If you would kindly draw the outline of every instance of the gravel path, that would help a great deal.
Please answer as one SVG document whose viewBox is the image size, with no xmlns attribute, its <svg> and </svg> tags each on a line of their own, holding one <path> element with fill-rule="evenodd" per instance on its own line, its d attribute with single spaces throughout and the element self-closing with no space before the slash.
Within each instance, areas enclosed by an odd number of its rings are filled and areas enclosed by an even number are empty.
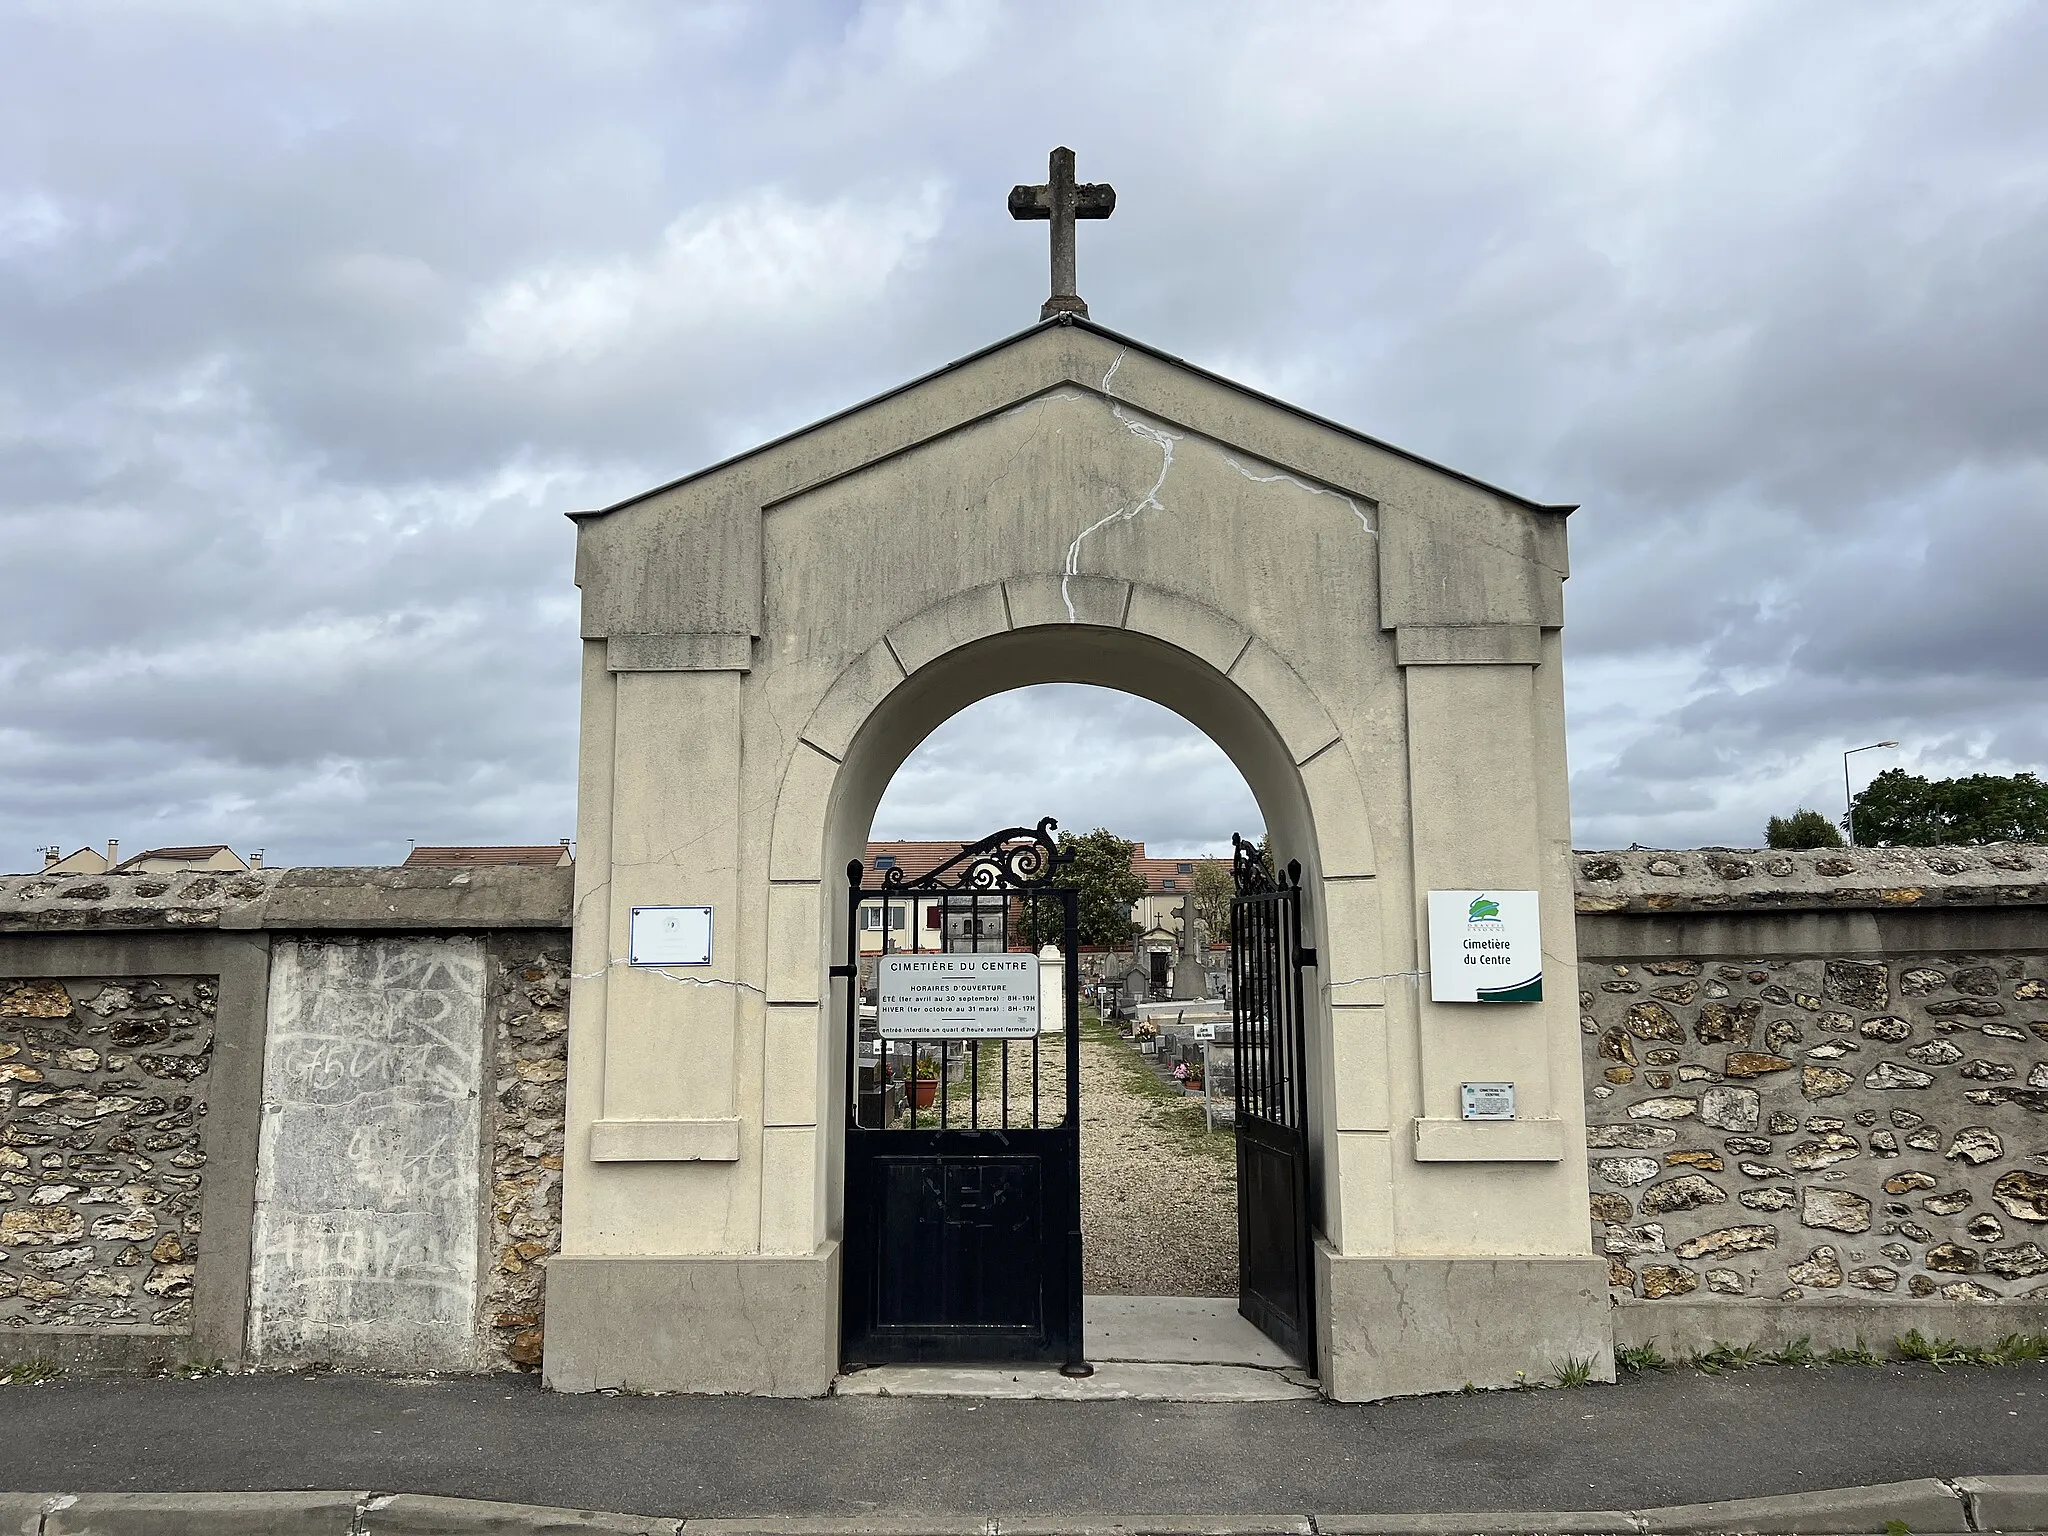
<svg viewBox="0 0 2048 1536">
<path fill-rule="evenodd" d="M 1170 1099 L 1137 1052 L 1119 1040 L 1084 1033 L 1081 1062 L 1084 1289 L 1091 1294 L 1191 1296 L 1236 1296 L 1238 1279 L 1234 1147 L 1230 1132 L 1206 1133 L 1198 1099 Z"/>
</svg>

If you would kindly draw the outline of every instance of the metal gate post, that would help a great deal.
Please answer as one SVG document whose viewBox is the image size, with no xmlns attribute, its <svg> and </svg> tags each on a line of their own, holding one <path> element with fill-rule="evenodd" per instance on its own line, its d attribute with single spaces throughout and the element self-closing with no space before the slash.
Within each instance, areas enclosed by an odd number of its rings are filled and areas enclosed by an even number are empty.
<svg viewBox="0 0 2048 1536">
<path fill-rule="evenodd" d="M 1078 945 L 1078 891 L 1061 888 L 1063 919 L 1064 1022 L 1067 1044 L 1067 1120 L 1072 1140 L 1071 1163 L 1073 1180 L 1072 1227 L 1068 1247 L 1069 1331 L 1066 1360 L 1061 1367 L 1061 1375 L 1072 1378 L 1091 1377 L 1095 1369 L 1085 1358 L 1085 1327 L 1083 1313 L 1084 1273 L 1080 1205 L 1080 1056 Z"/>
</svg>

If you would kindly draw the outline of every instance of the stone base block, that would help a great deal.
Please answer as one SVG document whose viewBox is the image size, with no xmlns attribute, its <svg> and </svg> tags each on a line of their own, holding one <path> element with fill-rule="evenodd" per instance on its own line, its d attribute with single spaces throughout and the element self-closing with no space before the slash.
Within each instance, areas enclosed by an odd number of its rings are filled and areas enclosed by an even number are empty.
<svg viewBox="0 0 2048 1536">
<path fill-rule="evenodd" d="M 153 1374 L 183 1366 L 217 1363 L 218 1351 L 210 1352 L 186 1330 L 154 1327 L 106 1328 L 27 1328 L 0 1330 L 0 1370 L 32 1364 L 47 1364 L 72 1374 Z"/>
<path fill-rule="evenodd" d="M 543 1372 L 546 1387 L 565 1392 L 615 1389 L 798 1397 L 825 1395 L 836 1373 L 839 1355 L 840 1256 L 837 1242 L 806 1256 L 746 1255 L 676 1257 L 558 1256 L 548 1261 Z"/>
<path fill-rule="evenodd" d="M 1550 1381 L 1568 1361 L 1591 1361 L 1591 1380 L 1612 1381 L 1614 1369 L 1606 1263 L 1596 1258 L 1412 1258 L 1340 1255 L 1319 1240 L 1316 1264 L 1319 1372 L 1325 1392 L 1336 1401 L 1357 1401 L 1458 1390 L 1469 1384 L 1484 1388 Z"/>
<path fill-rule="evenodd" d="M 1859 1300 L 1811 1298 L 1799 1301 L 1717 1298 L 1709 1301 L 1675 1300 L 1626 1302 L 1613 1309 L 1613 1328 L 1617 1346 L 1639 1346 L 1654 1342 L 1661 1355 L 1671 1359 L 1721 1343 L 1777 1351 L 1803 1337 L 1814 1352 L 1862 1346 L 1883 1358 L 1900 1336 L 1916 1328 L 1927 1340 L 1946 1339 L 1970 1346 L 1991 1346 L 2010 1333 L 2048 1333 L 2048 1300 L 1963 1301 L 1913 1298 Z"/>
</svg>

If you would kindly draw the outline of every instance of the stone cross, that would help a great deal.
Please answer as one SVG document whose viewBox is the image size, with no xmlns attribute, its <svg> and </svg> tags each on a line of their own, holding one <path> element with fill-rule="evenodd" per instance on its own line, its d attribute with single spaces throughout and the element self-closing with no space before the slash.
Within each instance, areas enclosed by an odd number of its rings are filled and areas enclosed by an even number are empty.
<svg viewBox="0 0 2048 1536">
<path fill-rule="evenodd" d="M 1115 209 L 1115 190 L 1110 184 L 1077 184 L 1075 180 L 1075 156 L 1072 150 L 1061 146 L 1050 153 L 1048 184 L 1014 186 L 1008 197 L 1008 207 L 1013 219 L 1051 221 L 1051 295 L 1041 309 L 1041 321 L 1065 313 L 1087 318 L 1088 308 L 1076 291 L 1075 219 L 1107 219 Z"/>
</svg>

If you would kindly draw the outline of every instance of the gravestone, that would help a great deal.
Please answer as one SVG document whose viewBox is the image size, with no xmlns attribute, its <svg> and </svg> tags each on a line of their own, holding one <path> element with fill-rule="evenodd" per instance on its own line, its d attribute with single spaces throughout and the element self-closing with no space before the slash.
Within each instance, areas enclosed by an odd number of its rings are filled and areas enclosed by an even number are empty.
<svg viewBox="0 0 2048 1536">
<path fill-rule="evenodd" d="M 1173 967 L 1172 996 L 1175 1001 L 1195 1000 L 1207 997 L 1207 947 L 1203 928 L 1195 913 L 1193 901 L 1190 897 L 1175 908 L 1175 914 L 1180 920 L 1179 944 Z"/>
</svg>

